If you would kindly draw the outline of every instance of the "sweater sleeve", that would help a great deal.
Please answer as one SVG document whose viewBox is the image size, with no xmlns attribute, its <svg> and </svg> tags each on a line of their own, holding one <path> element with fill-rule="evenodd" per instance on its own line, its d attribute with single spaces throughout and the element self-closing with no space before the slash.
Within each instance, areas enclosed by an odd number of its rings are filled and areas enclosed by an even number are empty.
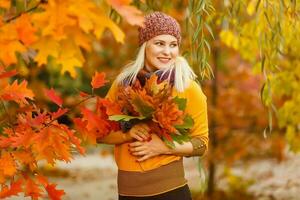
<svg viewBox="0 0 300 200">
<path fill-rule="evenodd" d="M 190 136 L 192 137 L 191 142 L 193 146 L 194 151 L 192 155 L 195 156 L 200 156 L 204 154 L 208 148 L 208 143 L 209 139 L 208 134 L 209 130 L 208 127 L 207 106 L 207 99 L 201 88 L 199 84 L 198 84 L 194 81 L 192 81 L 188 89 L 187 90 L 187 103 L 186 112 L 190 114 L 194 121 L 194 125 L 190 132 Z"/>
</svg>

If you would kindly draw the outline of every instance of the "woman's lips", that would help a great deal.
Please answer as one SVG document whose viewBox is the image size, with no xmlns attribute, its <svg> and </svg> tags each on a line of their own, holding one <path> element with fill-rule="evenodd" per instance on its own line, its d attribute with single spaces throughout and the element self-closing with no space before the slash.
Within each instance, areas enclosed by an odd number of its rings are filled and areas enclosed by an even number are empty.
<svg viewBox="0 0 300 200">
<path fill-rule="evenodd" d="M 158 57 L 158 60 L 161 62 L 165 64 L 169 62 L 171 59 L 170 58 L 166 58 Z"/>
</svg>

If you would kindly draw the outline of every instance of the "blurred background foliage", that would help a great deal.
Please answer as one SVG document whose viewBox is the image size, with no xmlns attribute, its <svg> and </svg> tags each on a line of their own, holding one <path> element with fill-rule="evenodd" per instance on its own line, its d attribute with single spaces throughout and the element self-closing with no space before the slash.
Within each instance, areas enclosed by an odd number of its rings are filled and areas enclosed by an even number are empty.
<svg viewBox="0 0 300 200">
<path fill-rule="evenodd" d="M 230 172 L 230 166 L 243 160 L 275 158 L 279 161 L 284 160 L 283 149 L 288 148 L 297 153 L 300 149 L 299 123 L 300 119 L 300 58 L 299 54 L 300 48 L 300 4 L 295 0 L 185 0 L 161 1 L 147 0 L 143 1 L 133 0 L 131 4 L 143 12 L 162 11 L 176 18 L 181 25 L 183 42 L 180 48 L 181 54 L 185 56 L 197 74 L 202 87 L 207 97 L 209 113 L 210 141 L 209 152 L 206 157 L 200 159 L 199 164 L 206 170 L 207 178 L 204 187 L 207 199 L 252 199 L 244 192 L 249 183 L 243 183 Z M 94 0 L 97 4 L 101 5 L 106 15 L 116 22 L 125 35 L 123 44 L 117 42 L 111 31 L 105 30 L 100 38 L 93 38 L 90 42 L 92 50 L 81 49 L 84 58 L 83 67 L 76 67 L 76 78 L 72 77 L 70 73 L 61 74 L 61 66 L 54 57 L 49 56 L 46 63 L 38 67 L 36 62 L 18 53 L 16 63 L 8 67 L 15 68 L 19 71 L 18 78 L 23 78 L 29 81 L 29 88 L 33 90 L 38 104 L 50 106 L 41 92 L 45 87 L 52 87 L 62 95 L 67 105 L 73 105 L 78 97 L 78 91 L 90 92 L 90 83 L 92 75 L 97 71 L 104 71 L 111 83 L 122 68 L 131 60 L 135 58 L 138 48 L 137 27 L 131 25 L 115 10 L 110 7 L 102 0 Z M 10 10 L 10 16 L 15 16 L 40 2 L 47 3 L 47 1 L 27 0 L 12 0 L 9 5 L 14 8 Z M 223 175 L 230 179 L 230 191 L 220 191 L 215 186 L 217 165 L 226 165 Z M 104 97 L 110 85 L 96 92 Z M 0 4 L 0 15 L 4 14 L 6 11 L 4 1 Z M 195 199 L 200 198 L 203 194 L 194 193 Z M 65 123 L 69 124 L 70 120 L 65 117 Z M 35 53 L 29 52 L 29 56 Z"/>
</svg>

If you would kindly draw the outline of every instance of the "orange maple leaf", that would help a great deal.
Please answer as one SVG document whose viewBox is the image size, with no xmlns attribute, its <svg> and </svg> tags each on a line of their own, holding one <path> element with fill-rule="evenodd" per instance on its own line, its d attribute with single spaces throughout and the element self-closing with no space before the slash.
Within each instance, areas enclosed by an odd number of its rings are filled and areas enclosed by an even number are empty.
<svg viewBox="0 0 300 200">
<path fill-rule="evenodd" d="M 23 181 L 24 180 L 20 179 L 17 181 L 13 182 L 10 184 L 10 188 L 6 187 L 8 186 L 2 187 L 2 189 L 0 193 L 0 199 L 2 199 L 16 195 L 18 195 L 18 193 L 22 192 L 22 185 Z"/>
<path fill-rule="evenodd" d="M 154 114 L 154 121 L 160 124 L 163 128 L 167 129 L 169 133 L 174 133 L 176 132 L 176 128 L 175 130 L 174 125 L 179 125 L 183 123 L 183 119 L 182 118 L 183 112 L 179 110 L 177 104 L 176 104 L 173 102 L 163 102 L 156 110 Z"/>
<path fill-rule="evenodd" d="M 66 193 L 62 190 L 57 190 L 56 187 L 57 184 L 48 184 L 45 188 L 48 193 L 49 196 L 51 200 L 59 200 L 61 199 L 61 195 L 62 196 Z"/>
<path fill-rule="evenodd" d="M 37 163 L 34 157 L 33 156 L 33 152 L 32 152 L 29 150 L 22 150 L 14 152 L 13 151 L 13 155 L 15 159 L 19 161 L 19 163 L 24 164 L 29 166 L 29 167 L 32 171 L 36 169 L 37 167 Z"/>
<path fill-rule="evenodd" d="M 106 79 L 105 81 L 105 76 L 107 75 L 103 72 L 99 73 L 100 72 L 96 72 L 92 79 L 91 84 L 93 88 L 99 88 L 103 86 L 104 86 L 107 81 Z"/>
<path fill-rule="evenodd" d="M 135 7 L 134 6 L 130 6 L 131 0 L 107 0 L 107 3 L 111 5 L 120 15 L 126 19 L 129 24 L 134 25 L 144 26 L 144 20 L 143 13 Z"/>
<path fill-rule="evenodd" d="M 0 171 L 2 171 L 3 175 L 6 176 L 13 176 L 17 171 L 16 164 L 11 154 L 12 153 L 5 152 L 1 155 L 0 160 Z"/>
<path fill-rule="evenodd" d="M 92 144 L 96 144 L 96 138 L 97 140 L 96 132 L 94 131 L 88 131 L 86 128 L 88 122 L 86 120 L 84 121 L 79 118 L 74 118 L 73 121 L 77 130 L 80 132 L 81 136 L 85 142 L 86 141 L 87 141 L 91 143 Z"/>
<path fill-rule="evenodd" d="M 37 199 L 42 196 L 42 191 L 38 184 L 34 182 L 31 178 L 27 177 L 26 176 L 25 182 L 26 180 L 25 189 L 25 197 L 29 196 L 33 199 Z"/>
<path fill-rule="evenodd" d="M 48 194 L 50 199 L 53 200 L 60 200 L 61 198 L 65 193 L 63 190 L 58 190 L 55 188 L 57 184 L 50 184 L 47 179 L 47 178 L 41 175 L 38 175 L 37 178 L 38 181 L 43 185 L 46 190 Z"/>
<path fill-rule="evenodd" d="M 72 157 L 70 150 L 70 146 L 71 144 L 68 138 L 63 130 L 59 128 L 59 125 L 56 126 L 54 125 L 50 126 L 43 129 L 35 136 L 34 136 L 32 140 L 35 141 L 32 145 L 32 150 L 37 154 L 36 158 L 40 160 L 45 159 L 51 164 L 54 165 L 56 159 L 63 160 L 67 162 L 69 162 Z"/>
<path fill-rule="evenodd" d="M 8 101 L 14 101 L 22 105 L 24 104 L 28 104 L 28 102 L 26 99 L 26 98 L 33 99 L 34 95 L 32 91 L 28 89 L 27 88 L 27 81 L 25 80 L 23 80 L 19 85 L 16 79 L 12 85 L 7 85 L 4 89 L 0 91 L 0 98 L 1 98 Z"/>
<path fill-rule="evenodd" d="M 19 17 L 18 17 L 15 24 L 16 30 L 18 34 L 19 39 L 22 41 L 25 46 L 28 46 L 35 42 L 37 40 L 37 36 L 35 34 L 36 30 L 37 29 L 33 27 L 31 23 L 30 18 L 28 14 L 23 14 Z"/>
<path fill-rule="evenodd" d="M 116 103 L 112 102 L 107 99 L 102 99 L 98 102 L 106 108 L 106 114 L 109 115 L 113 115 L 122 114 L 120 105 Z"/>
</svg>

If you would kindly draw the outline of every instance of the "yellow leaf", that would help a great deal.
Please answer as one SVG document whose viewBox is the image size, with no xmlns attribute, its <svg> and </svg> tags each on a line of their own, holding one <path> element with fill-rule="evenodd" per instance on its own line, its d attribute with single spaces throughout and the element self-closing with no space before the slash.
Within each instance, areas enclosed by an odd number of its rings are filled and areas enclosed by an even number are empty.
<svg viewBox="0 0 300 200">
<path fill-rule="evenodd" d="M 46 64 L 48 56 L 52 56 L 56 58 L 58 57 L 59 47 L 60 47 L 58 42 L 51 37 L 47 36 L 49 37 L 41 37 L 39 41 L 32 45 L 32 47 L 38 51 L 38 52 L 35 58 L 39 65 Z"/>
<path fill-rule="evenodd" d="M 0 8 L 5 8 L 6 9 L 10 8 L 11 1 L 9 0 L 1 0 L 0 3 Z"/>
<path fill-rule="evenodd" d="M 235 49 L 238 49 L 239 45 L 239 41 L 237 36 L 235 36 L 233 32 L 229 30 L 222 30 L 220 33 L 220 37 L 221 39 L 226 45 Z"/>
<path fill-rule="evenodd" d="M 80 46 L 86 50 L 90 51 L 91 49 L 91 40 L 90 36 L 84 33 L 79 29 L 74 27 L 70 27 L 66 28 L 66 33 L 71 40 L 73 40 L 76 44 L 76 45 Z"/>
<path fill-rule="evenodd" d="M 106 27 L 109 28 L 112 32 L 116 40 L 121 43 L 124 43 L 125 35 L 121 29 L 111 20 L 108 18 L 104 16 L 99 16 L 100 21 L 97 21 L 97 25 L 94 32 L 96 36 L 98 39 L 100 38 L 105 26 Z"/>
<path fill-rule="evenodd" d="M 7 66 L 11 64 L 13 64 L 17 62 L 16 54 L 14 53 L 18 52 L 22 52 L 21 53 L 26 51 L 26 49 L 20 42 L 14 24 L 8 23 L 10 24 L 5 24 L 2 26 L 0 26 L 0 36 L 1 34 L 0 41 L 0 50 L 1 48 L 0 55 L 0 60 Z"/>
<path fill-rule="evenodd" d="M 250 1 L 247 7 L 247 12 L 250 16 L 254 14 L 255 10 L 255 6 L 257 2 L 255 1 L 257 0 L 253 0 L 251 1 Z"/>
<path fill-rule="evenodd" d="M 72 1 L 68 0 L 63 1 L 59 0 L 49 0 L 47 4 L 43 5 L 43 6 L 45 10 L 44 12 L 34 13 L 32 16 L 33 22 L 39 27 L 43 27 L 42 32 L 42 36 L 52 35 L 56 40 L 59 40 L 67 38 L 64 31 L 65 27 L 72 26 L 76 24 L 76 19 L 70 15 L 69 15 L 68 11 L 68 7 L 71 5 Z"/>
<path fill-rule="evenodd" d="M 74 79 L 76 76 L 76 72 L 74 67 L 82 67 L 84 60 L 83 56 L 80 49 L 79 48 L 71 39 L 66 39 L 68 40 L 63 40 L 61 43 L 61 49 L 57 62 L 62 65 L 62 69 L 61 72 L 63 75 L 67 70 Z"/>
</svg>

